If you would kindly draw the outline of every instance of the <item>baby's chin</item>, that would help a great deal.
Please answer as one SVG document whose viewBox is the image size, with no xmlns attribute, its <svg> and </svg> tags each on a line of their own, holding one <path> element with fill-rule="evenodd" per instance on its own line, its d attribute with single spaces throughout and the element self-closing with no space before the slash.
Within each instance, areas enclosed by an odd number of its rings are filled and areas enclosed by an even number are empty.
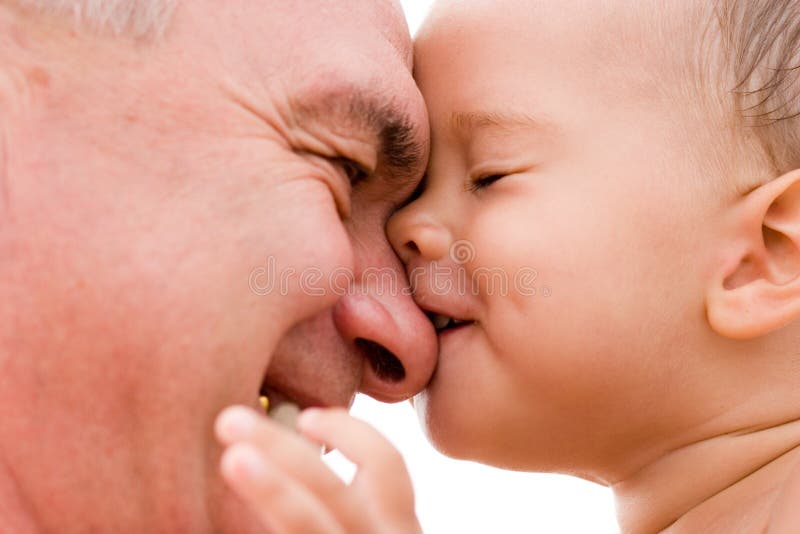
<svg viewBox="0 0 800 534">
<path fill-rule="evenodd" d="M 434 381 L 427 389 L 414 397 L 413 402 L 423 433 L 437 451 L 451 458 L 462 460 L 476 461 L 491 465 L 499 465 L 505 463 L 501 454 L 494 450 L 497 444 L 492 431 L 493 421 L 482 416 L 463 396 L 470 396 L 460 388 L 456 395 L 443 391 Z"/>
<path fill-rule="evenodd" d="M 477 462 L 504 469 L 529 472 L 570 473 L 583 455 L 581 450 L 576 450 L 576 443 L 592 443 L 588 439 L 574 440 L 574 432 L 582 431 L 563 424 L 563 418 L 543 417 L 539 414 L 513 410 L 513 408 L 470 393 L 469 388 L 454 383 L 452 388 L 444 389 L 435 379 L 426 390 L 414 397 L 413 404 L 425 436 L 437 451 L 453 459 Z"/>
</svg>

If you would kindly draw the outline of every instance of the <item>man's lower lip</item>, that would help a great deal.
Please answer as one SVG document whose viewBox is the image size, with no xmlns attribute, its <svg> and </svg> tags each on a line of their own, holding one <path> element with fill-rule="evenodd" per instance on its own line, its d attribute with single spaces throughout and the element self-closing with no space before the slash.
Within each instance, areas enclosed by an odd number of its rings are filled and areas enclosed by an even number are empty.
<svg viewBox="0 0 800 534">
<path fill-rule="evenodd" d="M 285 402 L 289 402 L 295 404 L 299 406 L 301 404 L 295 400 L 282 392 L 269 388 L 262 388 L 260 392 L 260 396 L 264 396 L 268 398 L 270 406 L 275 406 Z M 259 404 L 260 407 L 260 401 Z"/>
</svg>

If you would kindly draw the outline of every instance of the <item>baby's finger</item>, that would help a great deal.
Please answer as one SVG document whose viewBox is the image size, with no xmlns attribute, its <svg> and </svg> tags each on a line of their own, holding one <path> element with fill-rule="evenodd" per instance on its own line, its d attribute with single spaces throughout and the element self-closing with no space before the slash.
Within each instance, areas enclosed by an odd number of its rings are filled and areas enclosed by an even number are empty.
<svg viewBox="0 0 800 534">
<path fill-rule="evenodd" d="M 348 523 L 357 512 L 346 491 L 347 487 L 321 460 L 319 448 L 302 436 L 259 414 L 248 408 L 237 406 L 224 410 L 217 420 L 216 431 L 220 440 L 227 445 L 244 442 L 252 444 L 266 456 L 272 464 L 306 488 L 320 500 L 325 503 L 340 520 Z"/>
<path fill-rule="evenodd" d="M 283 534 L 346 534 L 344 530 L 322 503 L 305 488 L 284 473 L 251 444 L 245 443 L 237 443 L 226 450 L 222 457 L 221 466 L 222 474 L 234 490 L 249 504 L 256 515 L 267 527 Z"/>
<path fill-rule="evenodd" d="M 298 429 L 313 440 L 321 442 L 338 450 L 359 468 L 355 482 L 366 484 L 373 500 L 377 498 L 378 502 L 391 503 L 393 508 L 403 514 L 413 509 L 413 490 L 403 458 L 390 442 L 368 424 L 352 417 L 344 409 L 309 409 L 302 413 L 298 422 Z"/>
</svg>

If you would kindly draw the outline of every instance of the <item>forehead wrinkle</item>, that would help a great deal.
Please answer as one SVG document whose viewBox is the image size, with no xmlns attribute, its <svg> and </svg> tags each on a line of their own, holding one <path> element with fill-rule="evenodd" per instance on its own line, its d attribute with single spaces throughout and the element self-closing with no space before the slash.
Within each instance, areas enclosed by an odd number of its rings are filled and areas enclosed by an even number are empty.
<svg viewBox="0 0 800 534">
<path fill-rule="evenodd" d="M 383 35 L 396 51 L 406 67 L 410 70 L 413 64 L 413 50 L 410 33 L 407 21 L 402 7 L 398 0 L 393 0 L 385 2 L 373 2 L 379 13 L 379 19 L 378 24 L 381 29 Z"/>
<path fill-rule="evenodd" d="M 403 66 L 411 72 L 413 65 L 413 45 L 410 31 L 404 10 L 399 0 L 366 0 L 373 10 L 372 23 L 382 36 L 391 46 Z"/>
</svg>

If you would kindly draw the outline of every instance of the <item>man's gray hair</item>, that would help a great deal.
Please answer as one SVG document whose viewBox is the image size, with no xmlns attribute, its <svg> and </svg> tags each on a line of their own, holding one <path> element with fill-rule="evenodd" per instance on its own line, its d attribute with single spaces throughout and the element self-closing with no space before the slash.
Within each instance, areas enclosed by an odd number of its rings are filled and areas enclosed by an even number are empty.
<svg viewBox="0 0 800 534">
<path fill-rule="evenodd" d="M 108 31 L 118 35 L 126 35 L 134 37 L 158 37 L 166 31 L 178 0 L 18 0 L 19 5 L 50 15 L 71 17 L 77 25 L 101 31 Z"/>
</svg>

